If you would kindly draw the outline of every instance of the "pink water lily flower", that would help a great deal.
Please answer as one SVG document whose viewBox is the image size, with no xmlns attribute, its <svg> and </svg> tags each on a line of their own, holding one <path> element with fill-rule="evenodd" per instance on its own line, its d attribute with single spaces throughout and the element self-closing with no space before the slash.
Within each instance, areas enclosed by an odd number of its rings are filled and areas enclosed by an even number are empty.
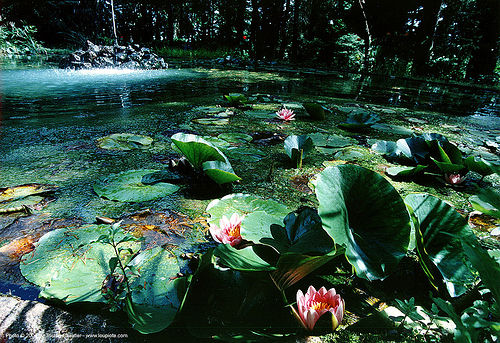
<svg viewBox="0 0 500 343">
<path fill-rule="evenodd" d="M 241 223 L 244 217 L 245 216 L 240 216 L 236 213 L 234 213 L 229 220 L 226 216 L 222 216 L 219 222 L 219 226 L 213 225 L 210 226 L 210 232 L 214 240 L 221 243 L 225 244 L 229 244 L 234 247 L 238 245 L 242 240 L 240 232 L 241 227 Z"/>
<path fill-rule="evenodd" d="M 465 181 L 466 177 L 465 175 L 463 176 L 457 173 L 457 174 L 450 173 L 446 173 L 444 176 L 446 182 L 450 184 L 455 185 L 463 183 Z"/>
<path fill-rule="evenodd" d="M 295 115 L 293 111 L 294 110 L 290 110 L 285 107 L 277 112 L 276 111 L 276 116 L 280 119 L 286 121 L 296 120 L 294 119 Z"/>
<path fill-rule="evenodd" d="M 336 292 L 334 287 L 327 291 L 325 287 L 321 287 L 318 291 L 312 286 L 310 286 L 305 295 L 299 289 L 297 293 L 297 301 L 298 313 L 301 322 L 305 329 L 312 331 L 319 318 L 324 314 L 328 312 L 332 313 L 332 329 L 335 330 L 340 324 L 343 318 L 345 307 L 345 302 Z"/>
</svg>

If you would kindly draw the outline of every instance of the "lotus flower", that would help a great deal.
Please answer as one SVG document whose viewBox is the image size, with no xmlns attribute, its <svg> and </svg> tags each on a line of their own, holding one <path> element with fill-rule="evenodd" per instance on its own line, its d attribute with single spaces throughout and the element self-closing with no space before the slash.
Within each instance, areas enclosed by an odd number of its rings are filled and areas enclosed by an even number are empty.
<svg viewBox="0 0 500 343">
<path fill-rule="evenodd" d="M 219 227 L 215 225 L 210 225 L 210 232 L 214 240 L 221 243 L 225 244 L 229 244 L 234 247 L 239 244 L 243 240 L 240 233 L 241 223 L 244 217 L 245 216 L 240 216 L 236 213 L 234 213 L 229 220 L 226 216 L 222 216 L 219 222 Z"/>
<path fill-rule="evenodd" d="M 284 108 L 276 112 L 277 117 L 282 120 L 286 121 L 290 121 L 295 119 L 295 115 L 293 111 L 285 108 Z"/>
<path fill-rule="evenodd" d="M 466 177 L 465 175 L 463 176 L 459 174 L 446 173 L 444 176 L 446 182 L 450 184 L 455 185 L 463 183 L 465 181 Z"/>
<path fill-rule="evenodd" d="M 312 286 L 310 286 L 305 296 L 302 291 L 298 289 L 297 296 L 298 316 L 299 316 L 301 323 L 305 329 L 312 331 L 319 318 L 325 313 L 330 312 L 332 315 L 332 327 L 334 331 L 337 328 L 341 322 L 343 318 L 345 307 L 345 302 L 336 292 L 334 287 L 327 291 L 325 287 L 321 287 L 318 291 Z"/>
</svg>

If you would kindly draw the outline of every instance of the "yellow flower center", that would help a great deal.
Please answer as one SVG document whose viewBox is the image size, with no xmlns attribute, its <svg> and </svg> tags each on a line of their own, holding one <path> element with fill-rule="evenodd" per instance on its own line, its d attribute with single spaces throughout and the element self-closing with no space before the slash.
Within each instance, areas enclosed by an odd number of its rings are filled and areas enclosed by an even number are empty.
<svg viewBox="0 0 500 343">
<path fill-rule="evenodd" d="M 333 308 L 330 304 L 323 302 L 315 302 L 311 304 L 311 308 L 317 311 L 325 310 L 329 310 L 329 309 Z"/>
<path fill-rule="evenodd" d="M 240 225 L 236 225 L 238 226 L 233 227 L 229 230 L 228 235 L 234 237 L 239 237 L 240 235 Z"/>
</svg>

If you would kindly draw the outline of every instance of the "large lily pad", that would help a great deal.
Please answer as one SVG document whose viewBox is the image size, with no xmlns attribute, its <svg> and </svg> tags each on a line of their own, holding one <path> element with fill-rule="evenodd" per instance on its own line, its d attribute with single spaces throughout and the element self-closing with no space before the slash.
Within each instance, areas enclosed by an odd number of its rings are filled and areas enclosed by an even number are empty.
<svg viewBox="0 0 500 343">
<path fill-rule="evenodd" d="M 175 192 L 179 189 L 179 186 L 169 183 L 159 182 L 152 184 L 146 184 L 142 183 L 143 176 L 158 172 L 158 170 L 132 170 L 112 175 L 100 181 L 93 186 L 94 190 L 99 196 L 104 197 L 110 200 L 114 200 L 122 202 L 140 202 L 147 201 L 167 196 Z"/>
<path fill-rule="evenodd" d="M 313 149 L 314 145 L 312 139 L 306 135 L 301 135 L 299 136 L 295 135 L 291 135 L 287 137 L 284 143 L 284 148 L 286 153 L 295 165 L 300 168 L 302 165 L 302 161 L 303 157 L 307 154 Z"/>
<path fill-rule="evenodd" d="M 320 147 L 340 148 L 348 146 L 356 143 L 356 140 L 352 138 L 344 136 L 332 134 L 313 133 L 308 135 L 312 139 L 315 146 Z"/>
<path fill-rule="evenodd" d="M 201 169 L 204 162 L 209 161 L 217 161 L 226 162 L 226 158 L 222 152 L 207 141 L 201 137 L 192 134 L 178 133 L 171 137 L 173 143 L 189 161 L 195 169 Z"/>
<path fill-rule="evenodd" d="M 230 132 L 228 133 L 222 133 L 217 136 L 218 138 L 226 141 L 233 144 L 237 144 L 249 142 L 253 139 L 252 136 L 242 133 Z"/>
<path fill-rule="evenodd" d="M 103 225 L 90 225 L 75 229 L 57 229 L 46 234 L 38 242 L 34 252 L 24 255 L 20 265 L 21 271 L 27 280 L 43 288 L 40 297 L 59 299 L 67 303 L 80 302 L 106 302 L 101 293 L 101 287 L 104 280 L 110 272 L 108 262 L 111 257 L 115 256 L 113 249 L 110 245 L 94 242 L 102 235 L 107 233 L 109 226 Z M 139 249 L 139 243 L 132 243 L 128 242 L 122 244 L 135 250 Z"/>
<path fill-rule="evenodd" d="M 127 151 L 135 149 L 141 149 L 146 148 L 152 144 L 153 140 L 152 138 L 148 136 L 132 134 L 128 133 L 116 133 L 98 139 L 97 142 L 98 147 L 108 150 Z"/>
<path fill-rule="evenodd" d="M 500 192 L 491 187 L 483 189 L 476 195 L 469 197 L 469 201 L 474 209 L 490 216 L 500 219 Z"/>
<path fill-rule="evenodd" d="M 143 251 L 127 264 L 133 267 L 140 272 L 140 276 L 135 278 L 131 281 L 132 297 L 134 312 L 128 311 L 129 318 L 135 329 L 144 334 L 158 332 L 169 326 L 174 319 L 181 303 L 177 288 L 177 280 L 173 280 L 180 271 L 176 257 L 166 250 L 160 247 L 155 248 Z"/>
<path fill-rule="evenodd" d="M 433 271 L 436 266 L 444 281 L 449 294 L 453 297 L 459 296 L 467 291 L 466 285 L 473 283 L 474 278 L 469 268 L 464 262 L 466 258 L 460 242 L 464 239 L 473 239 L 473 234 L 469 227 L 466 219 L 445 202 L 428 194 L 410 194 L 404 198 L 411 213 L 415 227 L 417 248 L 421 263 L 431 282 L 436 285 L 435 280 L 441 279 Z"/>
<path fill-rule="evenodd" d="M 320 204 L 318 211 L 323 223 L 323 227 L 336 243 L 346 247 L 346 256 L 355 269 L 358 276 L 369 280 L 383 279 L 393 270 L 406 253 L 409 242 L 410 229 L 409 218 L 404 202 L 392 185 L 380 175 L 370 170 L 352 165 L 342 165 L 327 168 L 317 176 L 315 191 Z"/>
<path fill-rule="evenodd" d="M 238 193 L 240 194 L 232 194 L 213 201 L 208 205 L 206 210 L 211 216 L 209 220 L 209 224 L 219 225 L 219 221 L 223 215 L 229 218 L 234 212 L 241 216 L 245 216 L 242 222 L 240 231 L 243 238 L 247 240 L 259 243 L 263 237 L 272 238 L 270 228 L 271 224 L 281 224 L 284 218 L 290 211 L 286 206 L 273 200 L 266 200 L 253 195 Z"/>
<path fill-rule="evenodd" d="M 202 166 L 205 173 L 213 180 L 218 184 L 228 183 L 236 181 L 241 180 L 241 178 L 237 176 L 231 166 L 228 162 L 214 161 L 208 161 L 204 162 Z"/>
<path fill-rule="evenodd" d="M 324 120 L 326 116 L 326 113 L 330 111 L 325 107 L 320 104 L 312 102 L 305 102 L 307 103 L 303 103 L 303 106 L 306 111 L 311 118 L 315 120 Z"/>
</svg>

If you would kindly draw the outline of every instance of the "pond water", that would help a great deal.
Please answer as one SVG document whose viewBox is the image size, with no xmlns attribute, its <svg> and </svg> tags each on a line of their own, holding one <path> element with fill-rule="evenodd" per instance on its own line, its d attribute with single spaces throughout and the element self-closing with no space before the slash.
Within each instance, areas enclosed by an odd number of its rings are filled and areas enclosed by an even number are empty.
<svg viewBox="0 0 500 343">
<path fill-rule="evenodd" d="M 440 132 L 472 149 L 485 139 L 495 139 L 500 133 L 498 90 L 492 89 L 377 77 L 334 76 L 310 73 L 285 73 L 192 69 L 149 71 L 125 70 L 105 70 L 71 71 L 51 69 L 16 69 L 1 71 L 0 154 L 0 188 L 32 183 L 56 185 L 55 199 L 37 213 L 49 213 L 54 218 L 79 218 L 83 222 L 92 223 L 97 216 L 117 218 L 123 215 L 148 208 L 158 210 L 171 209 L 195 218 L 203 218 L 208 201 L 224 194 L 195 193 L 184 189 L 170 196 L 141 203 L 123 203 L 99 198 L 92 187 L 100 179 L 112 174 L 135 169 L 165 169 L 167 160 L 176 154 L 171 147 L 170 135 L 180 131 L 212 136 L 225 132 L 251 133 L 260 132 L 277 132 L 287 135 L 319 132 L 344 135 L 353 138 L 366 148 L 368 139 L 398 139 L 402 135 L 384 131 L 361 134 L 343 131 L 336 126 L 346 118 L 341 107 L 359 104 L 378 113 L 385 122 L 402 126 L 415 132 Z M 236 158 L 232 163 L 235 171 L 243 180 L 230 191 L 251 193 L 276 199 L 293 208 L 303 204 L 315 205 L 314 196 L 307 187 L 307 180 L 321 168 L 323 161 L 335 159 L 330 153 L 314 152 L 301 172 L 288 167 L 282 144 L 274 146 L 257 146 L 262 155 L 254 161 Z M 257 98 L 252 110 L 234 110 L 226 125 L 202 125 L 191 120 L 210 116 L 205 109 L 225 105 L 221 95 L 236 92 Z M 112 151 L 101 149 L 96 145 L 97 139 L 115 133 L 130 133 L 150 136 L 154 142 L 149 148 L 126 151 Z M 322 122 L 311 121 L 300 107 L 303 101 L 318 101 L 332 108 L 336 114 Z M 274 113 L 283 103 L 296 109 L 298 116 L 296 121 L 284 124 L 273 120 Z M 466 196 L 447 188 L 443 194 L 452 197 L 455 205 L 466 207 Z M 387 163 L 380 157 L 361 157 L 357 163 L 373 168 L 378 164 Z M 0 221 L 2 229 L 12 224 L 15 216 Z M 0 247 L 17 237 L 8 235 L 0 239 Z M 10 283 L 0 282 L 0 291 L 16 288 Z M 396 186 L 400 189 L 412 188 L 406 185 Z"/>
</svg>

